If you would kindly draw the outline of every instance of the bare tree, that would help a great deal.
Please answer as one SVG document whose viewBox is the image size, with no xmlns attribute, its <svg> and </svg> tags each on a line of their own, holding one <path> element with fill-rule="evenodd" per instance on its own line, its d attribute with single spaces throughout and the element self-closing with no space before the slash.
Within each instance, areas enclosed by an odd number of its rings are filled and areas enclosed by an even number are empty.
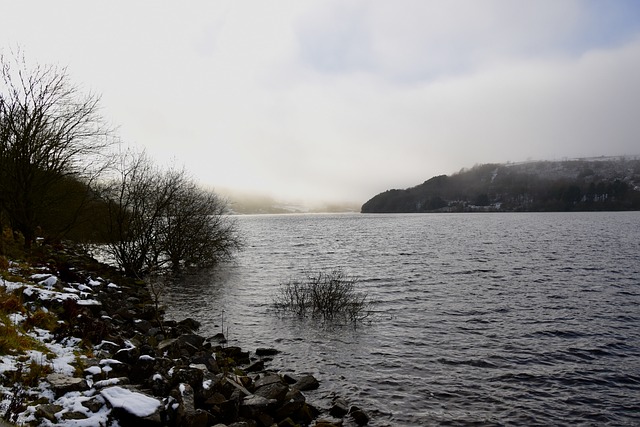
<svg viewBox="0 0 640 427">
<path fill-rule="evenodd" d="M 163 248 L 173 267 L 178 267 L 182 265 L 204 267 L 210 266 L 221 260 L 228 258 L 241 246 L 236 229 L 236 223 L 228 214 L 227 204 L 214 192 L 205 190 L 199 187 L 183 173 L 179 191 L 169 205 L 164 228 L 164 243 Z"/>
<path fill-rule="evenodd" d="M 67 177 L 84 175 L 96 164 L 96 160 L 111 143 L 108 137 L 110 133 L 99 115 L 99 97 L 93 94 L 82 94 L 78 87 L 70 84 L 66 69 L 53 66 L 29 66 L 22 55 L 19 53 L 10 58 L 0 54 L 0 206 L 14 229 L 21 231 L 28 246 L 33 241 L 39 222 L 39 216 L 49 202 L 50 189 Z"/>
<path fill-rule="evenodd" d="M 158 241 L 160 225 L 170 199 L 175 191 L 175 185 L 155 167 L 145 153 L 133 153 L 129 151 L 123 154 L 115 168 L 116 177 L 101 188 L 100 193 L 107 206 L 106 228 L 109 251 L 123 271 L 130 276 L 142 276 L 159 261 Z"/>
<path fill-rule="evenodd" d="M 126 275 L 139 277 L 168 265 L 178 268 L 182 266 L 210 266 L 221 260 L 231 256 L 234 251 L 240 248 L 240 240 L 236 231 L 235 222 L 228 217 L 226 204 L 214 193 L 203 190 L 182 170 L 162 170 L 155 166 L 144 153 L 128 153 L 123 156 L 115 178 L 102 189 L 102 196 L 108 207 L 108 230 L 109 251 Z"/>
</svg>

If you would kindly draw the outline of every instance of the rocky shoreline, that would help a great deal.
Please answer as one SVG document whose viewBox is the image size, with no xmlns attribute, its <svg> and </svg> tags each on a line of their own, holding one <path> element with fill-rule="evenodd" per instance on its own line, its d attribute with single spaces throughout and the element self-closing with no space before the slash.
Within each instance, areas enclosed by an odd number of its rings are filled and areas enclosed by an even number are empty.
<svg viewBox="0 0 640 427">
<path fill-rule="evenodd" d="M 321 386 L 311 375 L 282 375 L 264 367 L 279 352 L 272 348 L 261 348 L 251 352 L 225 344 L 223 336 L 205 337 L 198 334 L 199 322 L 189 318 L 179 321 L 166 320 L 144 283 L 122 277 L 113 269 L 67 247 L 46 249 L 42 262 L 28 265 L 9 262 L 0 285 L 6 295 L 19 298 L 22 304 L 11 318 L 16 326 L 48 349 L 1 355 L 0 373 L 2 398 L 0 416 L 11 422 L 28 425 L 213 426 L 243 427 L 262 426 L 319 426 L 366 425 L 370 420 L 366 412 L 337 397 L 324 408 L 316 407 L 306 400 L 305 393 Z M 53 328 L 26 327 L 38 312 L 57 316 Z M 40 368 L 37 379 L 29 384 L 19 381 Z"/>
</svg>

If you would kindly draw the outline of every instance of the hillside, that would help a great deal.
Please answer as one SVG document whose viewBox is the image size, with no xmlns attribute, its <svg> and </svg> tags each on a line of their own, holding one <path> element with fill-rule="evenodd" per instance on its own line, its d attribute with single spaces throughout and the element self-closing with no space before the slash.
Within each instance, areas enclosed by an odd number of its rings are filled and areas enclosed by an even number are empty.
<svg viewBox="0 0 640 427">
<path fill-rule="evenodd" d="M 528 211 L 587 211 L 610 210 L 640 210 L 640 157 L 610 157 L 557 161 L 541 161 L 521 163 L 477 165 L 470 169 L 464 169 L 450 176 L 444 175 L 434 177 L 417 186 L 403 190 L 395 189 L 386 191 L 373 197 L 362 206 L 361 213 L 469 212 L 482 211 L 523 212 Z"/>
</svg>

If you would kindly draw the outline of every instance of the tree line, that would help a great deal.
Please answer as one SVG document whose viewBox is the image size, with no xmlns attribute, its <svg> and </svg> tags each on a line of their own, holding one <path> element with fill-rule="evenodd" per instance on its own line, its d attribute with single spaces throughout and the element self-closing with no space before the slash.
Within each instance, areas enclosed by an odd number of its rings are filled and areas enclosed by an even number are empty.
<svg viewBox="0 0 640 427">
<path fill-rule="evenodd" d="M 493 211 L 514 212 L 625 210 L 640 210 L 640 159 L 600 159 L 595 160 L 578 160 L 554 162 L 530 162 L 522 164 L 483 164 L 448 176 L 442 175 L 434 177 L 417 186 L 402 190 L 396 189 L 386 191 L 373 197 L 362 206 L 362 213 L 396 212 L 400 213 Z"/>
<path fill-rule="evenodd" d="M 121 269 L 130 276 L 141 276 L 163 267 L 210 266 L 231 256 L 241 245 L 235 222 L 229 216 L 227 203 L 212 191 L 199 186 L 184 168 L 160 168 L 144 153 L 125 147 L 100 114 L 100 97 L 93 93 L 86 93 L 71 82 L 66 68 L 50 65 L 31 65 L 20 51 L 9 55 L 0 54 L 0 222 L 4 230 L 0 254 L 4 253 L 7 239 L 18 241 L 28 252 L 42 237 L 57 240 L 66 238 L 103 244 Z"/>
</svg>

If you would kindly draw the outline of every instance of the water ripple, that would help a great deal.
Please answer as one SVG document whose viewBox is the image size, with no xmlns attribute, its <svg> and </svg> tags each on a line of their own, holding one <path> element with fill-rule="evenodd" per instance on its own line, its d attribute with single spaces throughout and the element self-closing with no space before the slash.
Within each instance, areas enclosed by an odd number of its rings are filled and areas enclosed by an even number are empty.
<svg viewBox="0 0 640 427">
<path fill-rule="evenodd" d="M 371 426 L 462 425 L 640 425 L 640 312 L 640 213 L 408 215 L 303 215 L 238 217 L 238 223 L 249 245 L 233 264 L 197 276 L 181 278 L 169 285 L 166 301 L 169 315 L 181 318 L 185 313 L 202 321 L 205 335 L 220 332 L 222 319 L 231 342 L 250 349 L 272 345 L 283 351 L 271 361 L 271 368 L 317 375 L 323 386 L 308 398 L 320 402 L 336 392 L 372 412 Z M 359 278 L 359 286 L 375 303 L 373 320 L 357 329 L 344 325 L 328 329 L 300 319 L 275 317 L 270 304 L 277 285 L 305 271 L 338 267 Z"/>
</svg>

